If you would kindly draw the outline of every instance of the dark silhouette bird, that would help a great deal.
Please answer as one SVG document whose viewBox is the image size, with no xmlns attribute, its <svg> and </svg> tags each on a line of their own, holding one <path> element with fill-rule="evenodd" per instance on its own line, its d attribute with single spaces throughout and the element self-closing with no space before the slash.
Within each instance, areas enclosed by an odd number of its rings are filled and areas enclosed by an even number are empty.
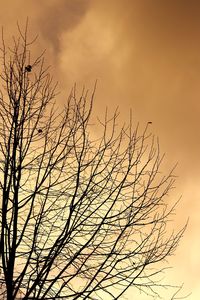
<svg viewBox="0 0 200 300">
<path fill-rule="evenodd" d="M 30 65 L 28 65 L 25 67 L 25 71 L 30 72 L 31 72 L 32 68 L 32 66 Z"/>
<path fill-rule="evenodd" d="M 38 132 L 39 134 L 42 133 L 42 129 L 38 129 Z"/>
</svg>

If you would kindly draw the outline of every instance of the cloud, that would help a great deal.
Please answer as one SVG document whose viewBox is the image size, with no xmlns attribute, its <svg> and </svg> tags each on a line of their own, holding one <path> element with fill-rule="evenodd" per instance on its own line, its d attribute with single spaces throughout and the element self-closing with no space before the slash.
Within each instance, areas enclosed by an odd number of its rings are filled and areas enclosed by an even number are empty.
<svg viewBox="0 0 200 300">
<path fill-rule="evenodd" d="M 14 34 L 16 33 L 16 26 L 17 20 L 23 29 L 23 27 L 28 16 L 29 22 L 29 30 L 33 33 L 39 35 L 39 42 L 41 49 L 46 48 L 48 51 L 47 57 L 48 56 L 55 61 L 59 54 L 61 47 L 60 43 L 60 39 L 63 33 L 70 31 L 79 25 L 79 24 L 85 16 L 91 5 L 91 0 L 72 0 L 44 0 L 39 3 L 36 1 L 29 1 L 21 0 L 15 1 L 9 0 L 1 4 L 1 8 L 0 15 L 1 24 L 7 32 Z"/>
<path fill-rule="evenodd" d="M 39 10 L 39 14 L 37 22 L 38 22 L 38 27 L 44 40 L 47 41 L 54 51 L 54 55 L 57 56 L 60 50 L 60 38 L 63 32 L 69 31 L 76 27 L 81 21 L 85 15 L 88 9 L 90 4 L 90 0 L 84 0 L 86 1 L 78 0 L 69 1 L 63 0 L 48 2 L 41 3 L 41 6 Z"/>
</svg>

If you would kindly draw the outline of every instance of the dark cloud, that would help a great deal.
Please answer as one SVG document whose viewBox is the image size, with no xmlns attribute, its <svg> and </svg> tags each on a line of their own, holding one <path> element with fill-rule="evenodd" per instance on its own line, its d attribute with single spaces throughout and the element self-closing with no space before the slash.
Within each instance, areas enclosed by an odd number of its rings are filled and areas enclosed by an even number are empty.
<svg viewBox="0 0 200 300">
<path fill-rule="evenodd" d="M 29 1 L 23 0 L 15 1 L 9 0 L 1 4 L 0 17 L 0 25 L 4 27 L 7 32 L 14 34 L 16 33 L 16 25 L 18 21 L 22 28 L 25 24 L 27 17 L 29 20 L 29 31 L 34 34 L 38 34 L 39 36 L 38 44 L 41 49 L 46 48 L 48 51 L 47 55 L 51 61 L 53 56 L 54 56 L 53 60 L 55 61 L 59 54 L 61 48 L 60 43 L 60 39 L 63 33 L 74 29 L 82 20 L 86 14 L 89 9 L 91 4 L 91 0 L 72 0 L 44 0 L 39 2 L 41 3 L 36 3 L 36 1 Z"/>
<path fill-rule="evenodd" d="M 60 38 L 63 32 L 70 31 L 79 24 L 86 13 L 90 4 L 90 0 L 72 0 L 74 1 L 66 0 L 60 0 L 49 4 L 48 1 L 46 4 L 41 2 L 41 9 L 39 10 L 39 14 L 37 22 L 38 22 L 38 27 L 42 35 L 42 38 L 50 44 L 54 51 L 54 55 L 58 55 L 60 48 Z"/>
</svg>

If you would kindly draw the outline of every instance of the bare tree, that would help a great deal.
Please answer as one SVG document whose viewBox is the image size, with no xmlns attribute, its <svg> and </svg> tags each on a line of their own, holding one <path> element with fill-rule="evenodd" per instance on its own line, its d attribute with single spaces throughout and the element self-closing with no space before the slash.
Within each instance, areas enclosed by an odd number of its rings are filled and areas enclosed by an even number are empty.
<svg viewBox="0 0 200 300">
<path fill-rule="evenodd" d="M 35 59 L 29 54 L 32 43 L 27 39 L 27 26 L 23 34 L 19 29 L 19 38 L 14 38 L 12 48 L 6 47 L 3 39 L 1 50 L 1 76 L 2 88 L 0 98 L 0 163 L 1 221 L 0 260 L 2 296 L 10 300 L 17 299 L 18 295 L 23 299 L 120 299 L 130 286 L 150 295 L 158 295 L 156 288 L 161 286 L 156 277 L 163 269 L 160 263 L 173 253 L 184 231 L 184 228 L 177 233 L 168 234 L 166 226 L 174 211 L 174 207 L 169 208 L 166 197 L 173 186 L 175 179 L 172 172 L 165 176 L 161 176 L 160 167 L 163 158 L 160 154 L 158 142 L 149 132 L 149 123 L 141 134 L 137 126 L 133 127 L 131 117 L 129 124 L 119 129 L 117 123 L 117 110 L 110 119 L 106 112 L 104 120 L 98 121 L 98 137 L 90 120 L 95 89 L 90 98 L 84 90 L 80 97 L 76 96 L 76 88 L 73 89 L 65 106 L 60 113 L 55 104 L 56 88 L 45 66 L 43 54 Z"/>
</svg>

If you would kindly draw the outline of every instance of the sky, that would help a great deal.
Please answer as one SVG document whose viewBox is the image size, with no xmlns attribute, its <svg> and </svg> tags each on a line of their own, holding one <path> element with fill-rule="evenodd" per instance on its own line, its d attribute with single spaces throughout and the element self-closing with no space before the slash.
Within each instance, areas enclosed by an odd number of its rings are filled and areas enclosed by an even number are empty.
<svg viewBox="0 0 200 300">
<path fill-rule="evenodd" d="M 196 0 L 61 0 L 30 0 L 6 1 L 0 0 L 1 7 L 0 14 L 0 25 L 4 27 L 5 36 L 11 37 L 16 31 L 16 21 L 24 25 L 27 15 L 29 19 L 29 28 L 32 35 L 38 34 L 37 48 L 40 52 L 45 48 L 47 61 L 52 67 L 55 79 L 59 81 L 60 94 L 58 102 L 61 106 L 75 82 L 80 89 L 85 85 L 89 90 L 93 88 L 95 80 L 98 80 L 95 103 L 95 113 L 100 116 L 104 113 L 106 105 L 111 112 L 118 106 L 121 113 L 121 119 L 126 121 L 132 108 L 135 123 L 139 121 L 142 128 L 148 121 L 152 121 L 152 132 L 159 137 L 162 152 L 166 153 L 166 168 L 178 163 L 176 170 L 177 180 L 177 187 L 171 196 L 176 198 L 182 194 L 182 199 L 177 209 L 177 213 L 174 219 L 174 227 L 178 229 L 189 218 L 189 224 L 184 237 L 174 257 L 169 262 L 174 267 L 169 279 L 176 283 L 184 283 L 184 293 L 193 293 L 188 299 L 195 300 L 200 299 L 200 260 L 199 256 L 200 242 L 199 236 L 200 220 L 199 214 L 200 204 L 200 107 L 200 2 Z M 137 300 L 147 300 L 144 296 L 138 296 Z M 130 292 L 126 299 L 133 299 Z"/>
</svg>

